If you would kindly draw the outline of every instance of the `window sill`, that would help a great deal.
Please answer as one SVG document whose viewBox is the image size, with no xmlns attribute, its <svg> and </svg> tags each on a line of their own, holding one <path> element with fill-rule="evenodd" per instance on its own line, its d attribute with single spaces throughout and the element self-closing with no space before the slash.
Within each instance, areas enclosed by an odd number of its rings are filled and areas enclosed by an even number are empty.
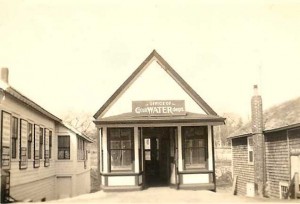
<svg viewBox="0 0 300 204">
<path fill-rule="evenodd" d="M 213 172 L 212 170 L 204 169 L 192 169 L 188 170 L 184 170 L 177 173 L 180 174 L 196 174 L 209 173 L 213 173 Z"/>
<path fill-rule="evenodd" d="M 62 159 L 58 160 L 55 160 L 55 162 L 73 162 L 73 160 L 67 159 Z"/>
</svg>

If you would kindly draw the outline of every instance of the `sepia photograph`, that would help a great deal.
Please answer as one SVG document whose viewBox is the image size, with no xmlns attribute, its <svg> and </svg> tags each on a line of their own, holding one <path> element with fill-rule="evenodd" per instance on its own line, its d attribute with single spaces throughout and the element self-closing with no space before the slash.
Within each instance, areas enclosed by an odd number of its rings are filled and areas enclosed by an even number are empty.
<svg viewBox="0 0 300 204">
<path fill-rule="evenodd" d="M 143 1 L 133 0 L 0 0 L 0 163 L 1 203 L 209 203 L 296 203 L 300 201 L 300 0 L 148 0 Z"/>
</svg>

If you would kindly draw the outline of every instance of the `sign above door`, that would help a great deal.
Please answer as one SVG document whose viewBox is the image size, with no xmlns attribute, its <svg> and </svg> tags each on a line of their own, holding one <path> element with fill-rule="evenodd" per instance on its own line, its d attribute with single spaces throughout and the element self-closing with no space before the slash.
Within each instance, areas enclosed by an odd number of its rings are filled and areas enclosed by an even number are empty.
<svg viewBox="0 0 300 204">
<path fill-rule="evenodd" d="M 183 100 L 152 100 L 148 101 L 132 101 L 132 112 L 134 115 L 143 116 L 173 116 L 186 115 L 185 106 L 185 101 Z"/>
</svg>

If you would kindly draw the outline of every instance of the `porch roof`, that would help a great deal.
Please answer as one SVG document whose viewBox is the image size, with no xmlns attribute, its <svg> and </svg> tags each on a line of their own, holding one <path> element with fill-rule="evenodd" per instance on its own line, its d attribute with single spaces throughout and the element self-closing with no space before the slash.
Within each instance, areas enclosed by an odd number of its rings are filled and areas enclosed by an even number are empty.
<svg viewBox="0 0 300 204">
<path fill-rule="evenodd" d="M 129 113 L 124 113 L 122 114 L 99 119 L 94 121 L 97 124 L 104 124 L 102 125 L 109 124 L 133 124 L 162 123 L 195 123 L 199 122 L 224 124 L 225 120 L 225 118 L 213 115 L 208 115 L 189 112 L 186 113 L 186 115 L 178 116 L 137 116 L 131 112 L 127 112 Z"/>
</svg>

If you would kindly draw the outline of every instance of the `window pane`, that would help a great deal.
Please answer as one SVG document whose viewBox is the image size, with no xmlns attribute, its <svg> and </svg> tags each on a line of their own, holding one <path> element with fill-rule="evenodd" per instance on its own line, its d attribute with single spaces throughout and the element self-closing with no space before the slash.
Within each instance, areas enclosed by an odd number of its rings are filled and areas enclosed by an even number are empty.
<svg viewBox="0 0 300 204">
<path fill-rule="evenodd" d="M 120 129 L 112 128 L 114 129 L 109 129 L 109 133 L 111 141 L 112 140 L 119 140 L 120 138 Z"/>
<path fill-rule="evenodd" d="M 58 136 L 58 159 L 70 159 L 70 137 L 68 136 Z M 49 153 L 49 157 L 51 152 L 51 150 Z"/>
<path fill-rule="evenodd" d="M 198 136 L 204 136 L 204 127 L 195 127 L 195 135 Z"/>
<path fill-rule="evenodd" d="M 151 142 L 150 138 L 146 138 L 145 140 L 144 138 L 144 148 L 145 150 L 149 150 L 151 146 Z"/>
<path fill-rule="evenodd" d="M 111 144 L 110 148 L 113 149 L 121 149 L 121 142 L 119 141 L 110 141 L 110 146 Z"/>
<path fill-rule="evenodd" d="M 132 158 L 131 157 L 131 150 L 122 150 L 122 166 L 127 166 L 131 165 Z"/>
<path fill-rule="evenodd" d="M 151 151 L 145 151 L 145 160 L 150 161 L 151 159 Z"/>
<path fill-rule="evenodd" d="M 58 153 L 58 159 L 64 159 L 64 150 L 59 150 Z"/>
<path fill-rule="evenodd" d="M 199 164 L 204 162 L 205 160 L 205 155 L 204 148 L 195 148 L 193 149 L 192 150 L 192 163 L 195 164 Z"/>
<path fill-rule="evenodd" d="M 131 135 L 131 129 L 125 128 L 127 129 L 122 129 L 121 131 L 121 135 L 122 139 L 130 139 Z"/>
<path fill-rule="evenodd" d="M 118 167 L 121 166 L 121 150 L 111 150 L 111 162 L 112 170 L 114 167 Z"/>
<path fill-rule="evenodd" d="M 195 139 L 194 142 L 194 147 L 205 147 L 205 144 L 204 139 Z"/>
<path fill-rule="evenodd" d="M 16 158 L 16 153 L 17 145 L 16 140 L 14 137 L 11 142 L 12 142 L 12 158 Z"/>
<path fill-rule="evenodd" d="M 66 150 L 65 153 L 65 159 L 70 159 L 70 154 L 68 150 Z"/>
<path fill-rule="evenodd" d="M 123 140 L 125 141 L 121 141 L 122 150 L 123 149 L 130 149 L 131 147 L 131 141 L 129 140 Z"/>
<path fill-rule="evenodd" d="M 69 136 L 59 136 L 58 139 L 58 147 L 65 148 L 71 147 L 70 146 L 70 140 Z"/>
<path fill-rule="evenodd" d="M 189 148 L 193 147 L 193 140 L 185 140 L 185 148 Z"/>
<path fill-rule="evenodd" d="M 18 136 L 18 118 L 14 117 L 13 117 L 12 132 L 12 138 L 17 138 Z"/>
<path fill-rule="evenodd" d="M 248 139 L 248 145 L 251 147 L 253 147 L 253 138 L 251 137 L 249 138 Z"/>
<path fill-rule="evenodd" d="M 111 150 L 111 170 L 131 170 L 132 168 L 132 150 Z"/>
<path fill-rule="evenodd" d="M 249 162 L 253 162 L 253 151 L 249 151 Z"/>
<path fill-rule="evenodd" d="M 31 159 L 31 156 L 32 152 L 31 154 L 32 150 L 31 152 L 32 146 L 32 142 L 30 141 L 29 140 L 27 145 L 28 145 L 27 149 L 28 147 L 28 159 Z"/>
<path fill-rule="evenodd" d="M 206 154 L 207 148 L 207 134 L 206 127 L 183 127 L 183 131 L 184 147 L 184 159 L 185 168 L 188 169 L 195 168 L 199 168 L 204 169 L 202 168 L 207 168 L 207 158 Z"/>
<path fill-rule="evenodd" d="M 109 141 L 108 141 L 110 153 L 110 158 L 111 170 L 132 170 L 132 164 L 133 160 L 132 155 L 132 147 L 133 149 L 132 141 L 133 133 L 132 128 L 109 128 L 108 130 L 109 138 L 108 136 Z"/>
</svg>

